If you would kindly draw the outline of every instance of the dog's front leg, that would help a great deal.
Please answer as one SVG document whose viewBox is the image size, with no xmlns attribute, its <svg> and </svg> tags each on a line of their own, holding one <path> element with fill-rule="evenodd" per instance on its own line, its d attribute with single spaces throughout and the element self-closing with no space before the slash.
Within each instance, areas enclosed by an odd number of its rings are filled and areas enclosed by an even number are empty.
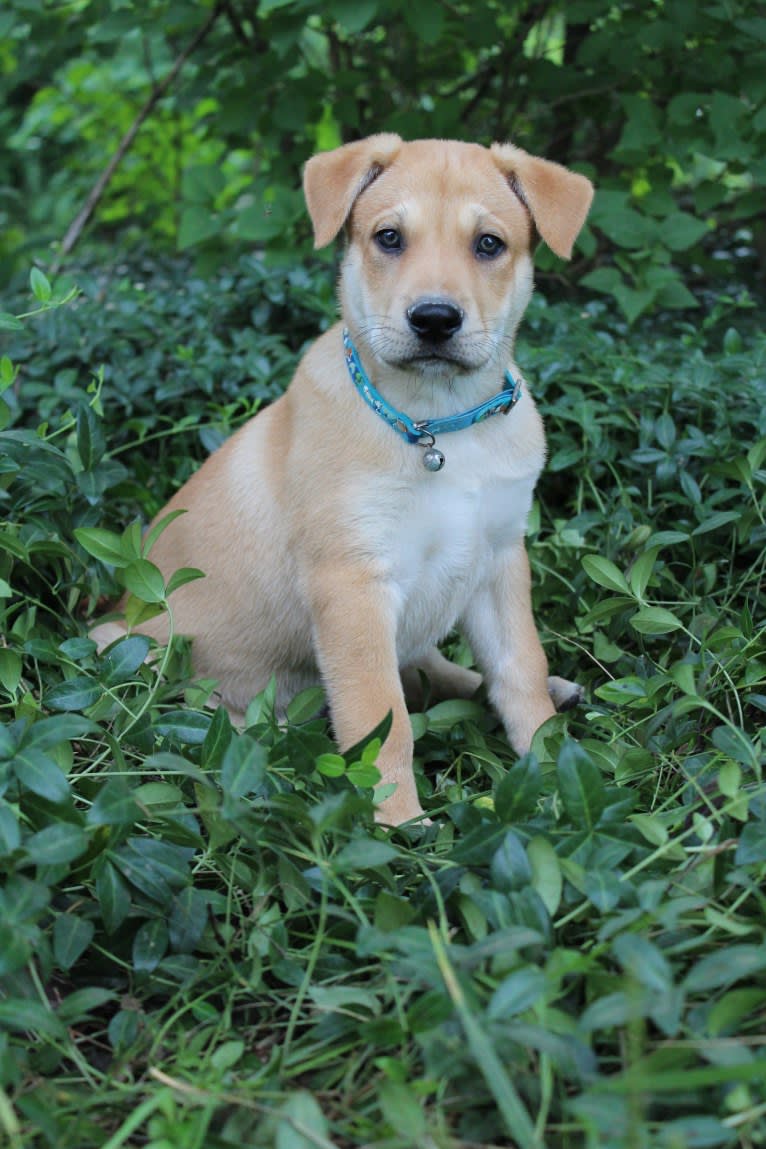
<svg viewBox="0 0 766 1149">
<path fill-rule="evenodd" d="M 395 792 L 378 807 L 377 820 L 396 825 L 422 815 L 413 773 L 413 739 L 397 662 L 395 613 L 384 582 L 370 577 L 369 572 L 355 569 L 340 570 L 336 567 L 312 579 L 311 598 L 316 654 L 327 694 L 336 736 L 341 748 L 347 748 L 364 738 L 391 711 L 393 724 L 376 761 L 384 784 L 396 783 Z"/>
<path fill-rule="evenodd" d="M 523 540 L 497 557 L 489 578 L 475 594 L 461 622 L 478 664 L 483 672 L 490 699 L 504 723 L 509 740 L 518 754 L 526 753 L 537 728 L 555 713 L 548 685 L 547 661 L 539 639 L 532 614 L 529 564 Z"/>
</svg>

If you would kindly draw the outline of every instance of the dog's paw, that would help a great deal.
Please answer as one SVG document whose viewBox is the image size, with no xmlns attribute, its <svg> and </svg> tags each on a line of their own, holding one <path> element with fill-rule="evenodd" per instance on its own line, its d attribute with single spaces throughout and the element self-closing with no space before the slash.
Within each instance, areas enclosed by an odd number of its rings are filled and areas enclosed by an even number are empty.
<svg viewBox="0 0 766 1149">
<path fill-rule="evenodd" d="M 558 712 L 566 711 L 578 705 L 583 701 L 585 693 L 583 687 L 576 683 L 557 676 L 550 676 L 548 680 L 548 692 L 555 707 Z"/>
</svg>

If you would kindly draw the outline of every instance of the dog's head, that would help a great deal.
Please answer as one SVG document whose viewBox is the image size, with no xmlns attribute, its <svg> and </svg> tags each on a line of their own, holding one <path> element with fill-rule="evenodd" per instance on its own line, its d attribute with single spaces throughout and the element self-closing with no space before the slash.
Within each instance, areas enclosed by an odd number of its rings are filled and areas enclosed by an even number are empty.
<svg viewBox="0 0 766 1149">
<path fill-rule="evenodd" d="M 305 166 L 304 190 L 318 248 L 326 245 L 346 226 L 349 241 L 341 282 L 345 318 L 371 354 L 389 366 L 435 377 L 477 372 L 488 366 L 505 368 L 516 330 L 532 291 L 531 243 L 537 233 L 557 255 L 568 259 L 594 196 L 587 178 L 507 144 L 485 147 L 453 141 L 425 140 L 406 143 L 394 134 L 380 134 L 313 157 Z"/>
</svg>

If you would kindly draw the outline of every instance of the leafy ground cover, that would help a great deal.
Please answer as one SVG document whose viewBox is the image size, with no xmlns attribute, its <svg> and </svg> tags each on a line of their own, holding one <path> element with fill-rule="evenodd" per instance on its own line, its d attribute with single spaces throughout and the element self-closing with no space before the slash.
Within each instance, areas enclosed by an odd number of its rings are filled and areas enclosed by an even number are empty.
<svg viewBox="0 0 766 1149">
<path fill-rule="evenodd" d="M 630 330 L 604 305 L 533 302 L 518 355 L 546 414 L 551 456 L 530 529 L 537 615 L 552 665 L 587 684 L 589 700 L 577 713 L 551 721 L 523 760 L 515 759 L 483 701 L 438 704 L 414 716 L 419 782 L 432 827 L 391 833 L 373 825 L 374 739 L 339 757 L 311 692 L 295 700 L 286 725 L 277 723 L 268 691 L 251 705 L 244 734 L 209 704 L 211 684 L 192 681 L 183 641 L 146 666 L 147 641 L 131 636 L 100 658 L 85 635 L 88 617 L 123 584 L 131 590 L 133 612 L 161 607 L 167 590 L 147 559 L 140 527 L 221 437 L 283 386 L 302 344 L 333 315 L 330 268 L 287 273 L 249 259 L 213 283 L 196 280 L 184 266 L 132 266 L 105 280 L 83 268 L 80 300 L 17 325 L 6 316 L 0 524 L 0 867 L 0 1131 L 11 1149 L 66 1149 L 381 1146 L 758 1147 L 766 1136 L 766 897 L 766 793 L 763 782 L 766 343 L 745 300 L 709 299 L 694 322 L 662 316 Z M 50 308 L 49 284 L 38 274 L 14 313 Z"/>
</svg>

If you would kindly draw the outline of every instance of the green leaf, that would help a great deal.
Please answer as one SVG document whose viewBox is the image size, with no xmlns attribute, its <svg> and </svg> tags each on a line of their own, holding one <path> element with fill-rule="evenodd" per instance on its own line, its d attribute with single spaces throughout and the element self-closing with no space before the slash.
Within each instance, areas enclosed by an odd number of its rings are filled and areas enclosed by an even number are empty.
<svg viewBox="0 0 766 1149">
<path fill-rule="evenodd" d="M 629 195 L 626 191 L 608 190 L 601 189 L 596 195 L 590 217 L 591 224 L 600 229 L 617 248 L 637 249 L 650 246 L 659 238 L 656 222 L 630 206 Z"/>
<path fill-rule="evenodd" d="M 10 725 L 0 725 L 0 761 L 7 761 L 13 758 L 18 748 L 21 746 L 24 735 L 24 724 L 18 721 Z"/>
<path fill-rule="evenodd" d="M 56 1012 L 59 1019 L 66 1025 L 72 1025 L 82 1021 L 91 1014 L 116 998 L 116 994 L 112 991 L 98 986 L 90 986 L 79 990 L 75 991 L 64 998 Z"/>
<path fill-rule="evenodd" d="M 0 857 L 6 857 L 14 852 L 21 846 L 21 835 L 18 817 L 13 807 L 0 797 Z"/>
<path fill-rule="evenodd" d="M 124 683 L 134 676 L 139 667 L 143 664 L 151 646 L 151 640 L 143 635 L 131 635 L 114 643 L 103 657 L 101 663 L 103 678 L 107 685 L 112 686 Z"/>
<path fill-rule="evenodd" d="M 762 822 L 749 822 L 743 829 L 738 842 L 735 855 L 735 865 L 751 865 L 766 862 L 766 825 Z"/>
<path fill-rule="evenodd" d="M 77 540 L 84 549 L 95 558 L 109 565 L 121 568 L 126 567 L 132 560 L 132 556 L 126 555 L 122 538 L 115 533 L 101 528 L 75 528 L 74 535 Z"/>
<path fill-rule="evenodd" d="M 186 509 L 181 508 L 163 515 L 150 527 L 145 536 L 140 542 L 140 554 L 136 554 L 132 557 L 148 557 L 154 545 L 158 539 L 170 525 L 174 521 L 181 516 L 187 513 Z"/>
<path fill-rule="evenodd" d="M 662 220 L 659 226 L 659 235 L 661 242 L 673 251 L 683 251 L 693 246 L 710 231 L 706 221 L 688 213 L 678 211 L 672 213 Z"/>
<path fill-rule="evenodd" d="M 158 603 L 163 602 L 166 596 L 164 577 L 158 567 L 147 559 L 140 559 L 130 563 L 125 567 L 123 576 L 124 584 L 128 590 L 143 602 L 152 603 Z"/>
<path fill-rule="evenodd" d="M 707 1029 L 712 1038 L 734 1033 L 742 1019 L 757 1015 L 766 1000 L 766 987 L 749 987 L 729 991 L 719 998 L 707 1014 Z"/>
<path fill-rule="evenodd" d="M 643 606 L 630 619 L 630 624 L 639 633 L 647 635 L 661 635 L 682 628 L 683 624 L 671 611 L 661 607 Z"/>
<path fill-rule="evenodd" d="M 647 841 L 656 846 L 663 845 L 668 841 L 668 830 L 657 815 L 638 813 L 628 817 Z"/>
<path fill-rule="evenodd" d="M 203 766 L 214 769 L 220 766 L 223 756 L 232 739 L 233 731 L 231 721 L 225 707 L 219 706 L 213 715 L 202 745 L 200 760 Z"/>
<path fill-rule="evenodd" d="M 404 1082 L 385 1079 L 380 1086 L 377 1099 L 384 1119 L 399 1136 L 405 1139 L 408 1144 L 415 1145 L 427 1143 L 426 1139 L 427 1123 L 418 1095 L 412 1087 Z"/>
<path fill-rule="evenodd" d="M 511 823 L 523 820 L 535 809 L 542 789 L 542 778 L 538 762 L 533 754 L 527 754 L 512 766 L 505 776 L 494 787 L 494 802 L 495 812 L 502 823 Z"/>
<path fill-rule="evenodd" d="M 646 312 L 655 304 L 660 287 L 651 287 L 635 289 L 625 286 L 614 291 L 615 298 L 629 324 L 633 324 L 640 316 Z"/>
<path fill-rule="evenodd" d="M 274 1149 L 335 1149 L 335 1145 L 328 1137 L 329 1130 L 327 1121 L 313 1095 L 304 1089 L 291 1093 L 276 1114 L 277 1123 Z"/>
<path fill-rule="evenodd" d="M 92 922 L 73 913 L 63 913 L 55 920 L 53 932 L 53 950 L 55 961 L 61 969 L 67 970 L 71 969 L 90 943 L 95 931 Z"/>
<path fill-rule="evenodd" d="M 719 511 L 709 515 L 692 531 L 692 535 L 696 537 L 718 529 L 722 526 L 739 521 L 742 517 L 741 512 L 735 511 Z"/>
<path fill-rule="evenodd" d="M 487 1010 L 488 1016 L 492 1019 L 503 1019 L 523 1013 L 544 997 L 548 983 L 543 971 L 534 967 L 527 967 L 515 971 L 503 980 L 492 995 Z"/>
<path fill-rule="evenodd" d="M 579 1026 L 585 1033 L 624 1026 L 628 1021 L 649 1016 L 652 1004 L 652 996 L 645 990 L 637 993 L 627 994 L 623 992 L 616 992 L 598 997 L 585 1009 L 579 1020 Z"/>
<path fill-rule="evenodd" d="M 56 1017 L 63 1021 L 64 1025 L 75 1025 L 96 1011 L 102 1009 L 109 1002 L 113 1002 L 117 995 L 110 989 L 104 989 L 99 986 L 88 986 L 84 989 L 76 989 L 74 994 L 67 994 L 56 1013 Z"/>
<path fill-rule="evenodd" d="M 114 933 L 125 920 L 130 910 L 131 901 L 127 885 L 115 866 L 104 857 L 96 871 L 95 888 L 101 914 L 105 929 L 110 934 Z"/>
<path fill-rule="evenodd" d="M 505 893 L 527 887 L 531 880 L 531 868 L 524 848 L 520 840 L 512 830 L 507 830 L 501 843 L 492 856 L 490 870 L 493 887 Z"/>
<path fill-rule="evenodd" d="M 23 324 L 14 315 L 0 311 L 0 330 L 20 331 L 23 330 Z"/>
<path fill-rule="evenodd" d="M 582 285 L 603 293 L 614 295 L 616 291 L 624 286 L 624 280 L 618 269 L 611 267 L 597 268 L 583 277 L 580 281 Z"/>
<path fill-rule="evenodd" d="M 210 205 L 226 187 L 226 179 L 222 170 L 217 165 L 209 164 L 195 164 L 185 169 L 182 176 L 181 191 L 183 198 L 191 203 L 203 205 Z"/>
<path fill-rule="evenodd" d="M 125 847 L 122 847 L 112 853 L 114 863 L 122 875 L 135 889 L 166 910 L 171 900 L 173 891 L 162 868 L 153 863 L 152 859 Z"/>
<path fill-rule="evenodd" d="M 547 838 L 536 836 L 528 843 L 526 851 L 531 870 L 531 885 L 540 897 L 548 912 L 552 917 L 557 911 L 561 900 L 563 884 L 560 863 L 554 848 Z"/>
<path fill-rule="evenodd" d="M 717 989 L 766 969 L 766 946 L 751 944 L 727 945 L 700 959 L 685 978 L 684 987 L 689 993 Z"/>
<path fill-rule="evenodd" d="M 44 696 L 45 705 L 54 710 L 66 712 L 83 710 L 97 701 L 103 695 L 103 686 L 94 678 L 81 675 L 64 681 L 52 687 Z"/>
<path fill-rule="evenodd" d="M 88 836 L 80 827 L 68 822 L 62 822 L 49 825 L 29 837 L 24 844 L 30 859 L 38 865 L 56 865 L 70 862 L 84 853 L 88 846 Z"/>
<path fill-rule="evenodd" d="M 167 951 L 169 942 L 169 932 L 167 922 L 162 918 L 152 918 L 146 922 L 137 930 L 133 941 L 132 956 L 133 967 L 138 972 L 150 973 L 155 970 Z"/>
<path fill-rule="evenodd" d="M 697 308 L 701 305 L 698 300 L 681 281 L 678 276 L 669 276 L 658 289 L 656 299 L 658 307 L 677 310 L 691 308 Z"/>
<path fill-rule="evenodd" d="M 210 1060 L 211 1065 L 220 1073 L 226 1072 L 238 1063 L 246 1052 L 246 1043 L 241 1039 L 226 1041 L 219 1045 L 211 1055 Z"/>
<path fill-rule="evenodd" d="M 733 799 L 740 789 L 742 778 L 742 772 L 740 767 L 736 761 L 731 761 L 723 763 L 718 772 L 718 784 L 720 792 L 726 797 Z"/>
<path fill-rule="evenodd" d="M 557 767 L 558 788 L 563 806 L 571 822 L 576 828 L 593 831 L 607 803 L 606 789 L 600 771 L 593 763 L 585 750 L 573 741 L 565 741 L 558 756 Z"/>
<path fill-rule="evenodd" d="M 644 552 L 637 557 L 630 570 L 629 575 L 631 589 L 638 599 L 642 598 L 654 570 L 659 549 L 655 547 Z"/>
<path fill-rule="evenodd" d="M 18 923 L 0 918 L 0 977 L 4 978 L 19 971 L 28 963 L 32 950 L 32 943 L 28 930 Z"/>
<path fill-rule="evenodd" d="M 411 922 L 416 912 L 409 899 L 396 895 L 382 888 L 375 901 L 374 922 L 376 929 L 386 932 L 391 932 L 402 928 Z"/>
<path fill-rule="evenodd" d="M 596 870 L 590 869 L 586 872 L 583 882 L 583 893 L 601 913 L 607 913 L 614 909 L 619 903 L 627 888 L 611 870 Z"/>
<path fill-rule="evenodd" d="M 30 746 L 19 751 L 13 761 L 13 768 L 19 782 L 30 791 L 54 803 L 60 803 L 66 801 L 70 793 L 70 788 L 68 780 L 55 761 L 43 752 Z"/>
<path fill-rule="evenodd" d="M 206 577 L 204 572 L 196 568 L 184 567 L 177 570 L 171 575 L 167 583 L 166 589 L 166 593 L 168 597 L 175 591 L 181 587 L 193 581 Z"/>
<path fill-rule="evenodd" d="M 392 861 L 400 856 L 400 850 L 388 843 L 375 838 L 353 838 L 333 859 L 333 867 L 337 872 L 342 873 L 367 869 L 376 869 Z"/>
<path fill-rule="evenodd" d="M 92 407 L 86 403 L 81 403 L 78 408 L 76 419 L 76 437 L 78 453 L 83 467 L 85 471 L 91 471 L 100 461 L 104 454 L 106 445 L 101 425 Z"/>
<path fill-rule="evenodd" d="M 585 555 L 581 561 L 584 569 L 590 578 L 600 586 L 612 591 L 623 594 L 631 594 L 626 578 L 613 562 L 598 555 Z"/>
<path fill-rule="evenodd" d="M 346 771 L 346 764 L 345 760 L 341 755 L 332 753 L 323 753 L 318 756 L 315 763 L 317 771 L 324 776 L 329 777 L 339 777 L 344 775 Z"/>
<path fill-rule="evenodd" d="M 47 303 L 50 299 L 52 292 L 51 286 L 45 274 L 38 267 L 33 267 L 30 272 L 29 280 L 32 292 L 37 300 L 42 303 Z"/>
<path fill-rule="evenodd" d="M 0 357 L 0 392 L 12 385 L 16 377 L 16 369 L 11 359 L 5 354 Z"/>
<path fill-rule="evenodd" d="M 81 715 L 69 714 L 58 714 L 37 721 L 25 731 L 21 744 L 24 749 L 32 747 L 38 750 L 47 750 L 60 745 L 64 742 L 76 739 L 82 739 L 93 733 L 97 728 L 91 720 Z"/>
<path fill-rule="evenodd" d="M 7 647 L 0 647 L 0 683 L 9 694 L 14 695 L 21 681 L 22 665 L 22 659 L 20 653 Z"/>
<path fill-rule="evenodd" d="M 209 730 L 212 719 L 210 714 L 197 711 L 179 709 L 165 713 L 155 721 L 153 728 L 156 734 L 165 737 L 169 737 L 178 742 L 193 745 L 203 744 Z"/>
<path fill-rule="evenodd" d="M 656 993 L 665 993 L 673 984 L 672 970 L 669 962 L 660 949 L 647 938 L 638 934 L 624 933 L 617 936 L 613 943 L 613 950 L 622 968 L 640 983 Z"/>
<path fill-rule="evenodd" d="M 436 0 L 418 0 L 417 4 L 407 5 L 403 10 L 403 14 L 407 23 L 409 24 L 417 38 L 425 44 L 435 44 L 442 34 L 444 23 L 444 7 Z"/>
<path fill-rule="evenodd" d="M 60 1039 L 66 1039 L 66 1029 L 49 1007 L 28 999 L 7 998 L 0 1002 L 0 1028 L 20 1033 L 33 1032 L 49 1037 Z"/>
<path fill-rule="evenodd" d="M 326 701 L 324 689 L 320 687 L 311 687 L 297 694 L 288 705 L 285 712 L 288 722 L 295 724 L 300 724 L 315 718 L 321 711 Z"/>
<path fill-rule="evenodd" d="M 138 1038 L 140 1026 L 140 1018 L 139 1011 L 135 1008 L 128 1008 L 119 1011 L 113 1015 L 107 1028 L 107 1035 L 112 1048 L 117 1052 L 130 1048 Z"/>
<path fill-rule="evenodd" d="M 86 816 L 87 825 L 124 825 L 131 824 L 139 818 L 140 811 L 133 792 L 124 779 L 117 777 L 110 779 L 101 787 Z"/>
<path fill-rule="evenodd" d="M 222 231 L 222 221 L 211 209 L 194 204 L 182 208 L 177 237 L 177 247 L 180 252 L 201 244 L 208 240 L 220 235 Z"/>
<path fill-rule="evenodd" d="M 379 9 L 379 0 L 331 0 L 327 4 L 325 10 L 346 32 L 353 36 L 359 33 L 370 24 L 377 14 Z"/>
<path fill-rule="evenodd" d="M 173 899 L 168 920 L 170 941 L 174 952 L 191 953 L 197 946 L 205 930 L 208 919 L 208 902 L 203 892 L 190 885 L 183 890 Z"/>
<path fill-rule="evenodd" d="M 366 762 L 360 762 L 349 765 L 346 774 L 348 779 L 353 785 L 363 789 L 373 789 L 381 782 L 382 778 L 381 772 L 374 763 Z"/>
<path fill-rule="evenodd" d="M 456 724 L 468 721 L 479 721 L 483 719 L 485 712 L 484 708 L 480 703 L 467 699 L 450 699 L 445 701 L 438 703 L 426 711 L 430 731 L 450 731 Z"/>
<path fill-rule="evenodd" d="M 261 787 L 265 781 L 268 753 L 265 747 L 246 735 L 240 735 L 232 740 L 224 753 L 221 769 L 221 785 L 225 794 L 234 799 L 245 797 Z"/>
</svg>

